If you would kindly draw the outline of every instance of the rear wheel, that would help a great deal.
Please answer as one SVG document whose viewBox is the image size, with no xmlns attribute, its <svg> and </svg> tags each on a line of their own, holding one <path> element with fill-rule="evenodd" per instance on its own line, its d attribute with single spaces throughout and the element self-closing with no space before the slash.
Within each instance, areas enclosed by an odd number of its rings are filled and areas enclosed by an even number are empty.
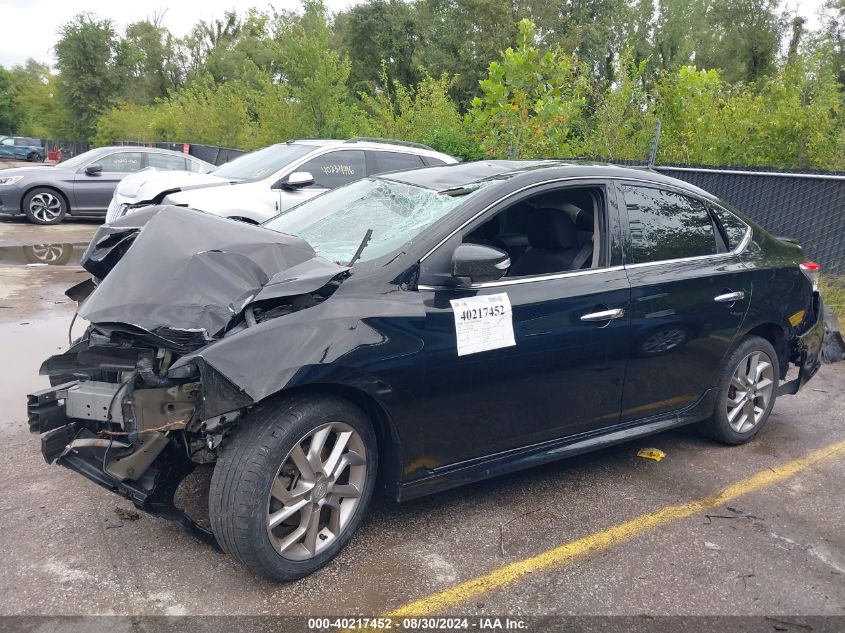
<svg viewBox="0 0 845 633">
<path fill-rule="evenodd" d="M 68 210 L 68 205 L 63 196 L 53 189 L 39 187 L 30 191 L 24 196 L 22 206 L 24 213 L 31 222 L 43 225 L 58 224 L 63 220 Z"/>
<path fill-rule="evenodd" d="M 778 383 L 777 355 L 770 342 L 758 336 L 749 336 L 744 339 L 729 357 L 721 380 L 713 417 L 701 423 L 702 430 L 708 435 L 726 444 L 737 445 L 750 441 L 762 428 L 767 421 L 775 402 Z"/>
<path fill-rule="evenodd" d="M 378 458 L 375 435 L 364 412 L 352 403 L 336 397 L 311 397 L 266 404 L 259 407 L 241 422 L 240 427 L 221 452 L 213 474 L 209 500 L 209 512 L 213 531 L 224 551 L 256 573 L 277 580 L 294 580 L 311 573 L 329 562 L 347 543 L 363 517 L 374 489 Z"/>
</svg>

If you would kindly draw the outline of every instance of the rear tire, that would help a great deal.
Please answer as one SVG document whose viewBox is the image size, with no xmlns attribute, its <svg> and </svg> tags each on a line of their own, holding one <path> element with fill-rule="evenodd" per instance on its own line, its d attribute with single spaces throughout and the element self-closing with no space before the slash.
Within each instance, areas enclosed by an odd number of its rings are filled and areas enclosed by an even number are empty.
<svg viewBox="0 0 845 633">
<path fill-rule="evenodd" d="M 778 357 L 770 342 L 758 336 L 745 337 L 727 359 L 720 382 L 713 416 L 699 424 L 700 430 L 706 435 L 726 445 L 737 445 L 747 443 L 761 431 L 768 419 L 775 402 L 778 385 Z"/>
<path fill-rule="evenodd" d="M 222 549 L 253 572 L 277 581 L 288 581 L 301 578 L 324 566 L 343 549 L 360 523 L 372 496 L 376 479 L 378 456 L 376 437 L 367 417 L 361 409 L 347 400 L 331 396 L 320 396 L 271 401 L 260 405 L 241 421 L 235 433 L 222 448 L 213 473 L 209 496 L 209 512 L 212 529 Z"/>
<path fill-rule="evenodd" d="M 43 187 L 36 187 L 25 195 L 22 202 L 22 210 L 30 222 L 41 225 L 51 225 L 61 223 L 68 211 L 68 204 L 64 196 L 54 189 Z"/>
</svg>

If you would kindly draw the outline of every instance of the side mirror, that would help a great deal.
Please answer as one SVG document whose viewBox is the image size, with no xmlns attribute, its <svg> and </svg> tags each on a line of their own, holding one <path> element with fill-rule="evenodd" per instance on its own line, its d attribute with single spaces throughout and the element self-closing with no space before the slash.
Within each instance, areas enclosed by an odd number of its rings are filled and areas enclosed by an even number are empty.
<svg viewBox="0 0 845 633">
<path fill-rule="evenodd" d="M 470 283 L 477 283 L 495 281 L 503 277 L 511 265 L 511 261 L 508 253 L 492 246 L 467 243 L 458 246 L 455 250 L 452 257 L 452 276 L 458 278 L 469 279 Z"/>
<path fill-rule="evenodd" d="M 280 184 L 282 188 L 294 190 L 310 186 L 314 184 L 315 180 L 313 176 L 310 172 L 292 172 L 286 179 L 282 180 Z"/>
<path fill-rule="evenodd" d="M 102 173 L 102 166 L 98 164 L 88 165 L 85 169 L 85 173 L 90 176 L 98 175 Z"/>
</svg>

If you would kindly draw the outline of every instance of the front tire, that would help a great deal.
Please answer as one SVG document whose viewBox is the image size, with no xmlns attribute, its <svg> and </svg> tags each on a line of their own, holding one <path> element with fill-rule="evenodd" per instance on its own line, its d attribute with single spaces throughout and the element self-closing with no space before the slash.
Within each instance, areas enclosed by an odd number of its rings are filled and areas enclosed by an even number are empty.
<svg viewBox="0 0 845 633">
<path fill-rule="evenodd" d="M 727 360 L 720 383 L 713 416 L 700 424 L 701 430 L 707 435 L 725 444 L 737 445 L 746 443 L 759 433 L 767 421 L 775 402 L 778 384 L 778 357 L 770 342 L 758 336 L 749 336 L 743 339 Z"/>
<path fill-rule="evenodd" d="M 241 421 L 238 429 L 221 450 L 213 475 L 209 495 L 209 512 L 212 529 L 222 549 L 253 572 L 277 581 L 288 581 L 302 578 L 328 563 L 345 546 L 360 523 L 372 496 L 377 473 L 378 451 L 375 435 L 366 414 L 350 401 L 331 396 L 271 401 L 260 405 Z"/>
<path fill-rule="evenodd" d="M 53 189 L 42 187 L 37 187 L 26 194 L 23 199 L 22 206 L 24 213 L 30 222 L 41 225 L 51 225 L 60 223 L 68 212 L 68 203 L 62 195 Z"/>
</svg>

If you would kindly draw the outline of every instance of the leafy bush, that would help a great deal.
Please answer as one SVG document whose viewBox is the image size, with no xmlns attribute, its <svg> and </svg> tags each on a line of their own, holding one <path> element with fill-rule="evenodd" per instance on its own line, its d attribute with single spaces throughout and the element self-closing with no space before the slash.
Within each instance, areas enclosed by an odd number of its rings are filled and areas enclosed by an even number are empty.
<svg viewBox="0 0 845 633">
<path fill-rule="evenodd" d="M 437 78 L 432 77 L 423 69 L 419 69 L 423 77 L 415 86 L 407 87 L 397 81 L 389 82 L 384 66 L 381 77 L 382 83 L 380 88 L 374 95 L 360 94 L 362 106 L 365 114 L 361 131 L 363 135 L 408 140 L 423 143 L 446 153 L 469 159 L 479 157 L 477 143 L 466 134 L 462 117 L 449 95 L 454 79 L 447 74 Z"/>
<path fill-rule="evenodd" d="M 542 51 L 535 45 L 536 35 L 534 23 L 525 18 L 518 23 L 517 48 L 507 48 L 501 55 L 501 60 L 490 63 L 487 78 L 480 81 L 481 96 L 473 99 L 468 119 L 470 129 L 478 136 L 485 154 L 491 157 L 510 158 L 540 158 L 574 155 L 580 151 L 585 127 L 584 108 L 590 85 L 579 67 L 577 59 L 559 50 Z"/>
</svg>

